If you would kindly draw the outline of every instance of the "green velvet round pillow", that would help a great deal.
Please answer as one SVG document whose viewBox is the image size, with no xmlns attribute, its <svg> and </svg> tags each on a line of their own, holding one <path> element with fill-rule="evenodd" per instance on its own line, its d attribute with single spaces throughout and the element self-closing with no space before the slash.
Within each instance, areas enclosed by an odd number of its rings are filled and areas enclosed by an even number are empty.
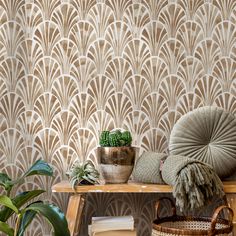
<svg viewBox="0 0 236 236">
<path fill-rule="evenodd" d="M 136 182 L 149 183 L 163 184 L 164 183 L 162 179 L 160 167 L 163 160 L 167 158 L 167 154 L 162 153 L 150 152 L 145 152 L 140 156 L 138 158 L 135 164 L 132 175 L 133 178 Z"/>
<path fill-rule="evenodd" d="M 173 155 L 181 155 L 196 159 L 211 165 L 219 176 L 221 178 L 229 176 L 236 171 L 236 119 L 234 115 L 220 108 L 207 106 L 205 107 L 199 108 L 188 113 L 181 117 L 174 126 L 170 136 L 169 146 L 170 154 Z"/>
</svg>

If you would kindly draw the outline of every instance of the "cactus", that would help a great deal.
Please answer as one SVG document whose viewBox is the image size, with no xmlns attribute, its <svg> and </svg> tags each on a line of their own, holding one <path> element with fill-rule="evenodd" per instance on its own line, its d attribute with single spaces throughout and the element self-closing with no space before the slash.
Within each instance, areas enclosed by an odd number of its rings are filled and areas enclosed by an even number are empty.
<svg viewBox="0 0 236 236">
<path fill-rule="evenodd" d="M 114 133 L 110 133 L 109 138 L 109 142 L 110 146 L 114 147 L 119 146 L 120 146 L 119 139 L 119 137 L 116 132 Z"/>
<path fill-rule="evenodd" d="M 124 146 L 130 146 L 132 142 L 132 137 L 130 132 L 128 131 L 124 131 L 122 134 L 122 139 L 124 142 L 125 143 Z"/>
<path fill-rule="evenodd" d="M 102 131 L 101 135 L 100 136 L 99 145 L 100 143 L 101 147 L 106 147 L 110 146 L 109 143 L 109 137 L 110 131 Z"/>
<path fill-rule="evenodd" d="M 103 147 L 111 147 L 126 146 L 130 146 L 132 141 L 131 133 L 128 131 L 121 132 L 118 128 L 117 130 L 111 131 L 102 131 L 99 142 L 102 148 Z"/>
</svg>

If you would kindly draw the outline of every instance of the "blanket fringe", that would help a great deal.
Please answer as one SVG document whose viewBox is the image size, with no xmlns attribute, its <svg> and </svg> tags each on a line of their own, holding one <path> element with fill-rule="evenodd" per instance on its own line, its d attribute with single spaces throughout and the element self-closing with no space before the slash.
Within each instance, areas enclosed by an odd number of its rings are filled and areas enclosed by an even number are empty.
<svg viewBox="0 0 236 236">
<path fill-rule="evenodd" d="M 225 194 L 223 190 L 223 185 L 220 179 L 210 166 L 197 162 L 195 163 L 191 163 L 182 168 L 176 176 L 173 191 L 173 195 L 176 199 L 176 204 L 182 212 L 185 209 L 192 209 L 190 210 L 196 209 L 202 207 L 211 201 L 214 196 L 217 195 L 222 198 Z"/>
</svg>

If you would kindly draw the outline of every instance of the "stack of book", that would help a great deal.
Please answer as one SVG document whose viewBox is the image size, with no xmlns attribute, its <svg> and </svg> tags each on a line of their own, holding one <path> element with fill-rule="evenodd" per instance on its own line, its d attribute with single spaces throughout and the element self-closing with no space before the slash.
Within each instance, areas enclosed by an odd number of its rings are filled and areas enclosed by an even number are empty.
<svg viewBox="0 0 236 236">
<path fill-rule="evenodd" d="M 89 227 L 89 235 L 92 236 L 136 236 L 136 233 L 134 227 L 134 220 L 132 216 L 107 216 L 105 217 L 92 217 L 92 223 Z"/>
</svg>

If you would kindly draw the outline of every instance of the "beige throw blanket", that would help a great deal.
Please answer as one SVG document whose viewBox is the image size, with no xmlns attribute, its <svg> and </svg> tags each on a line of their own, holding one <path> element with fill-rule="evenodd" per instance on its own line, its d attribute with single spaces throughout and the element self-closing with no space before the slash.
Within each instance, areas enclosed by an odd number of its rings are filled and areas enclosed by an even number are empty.
<svg viewBox="0 0 236 236">
<path fill-rule="evenodd" d="M 211 166 L 200 161 L 183 156 L 169 156 L 165 161 L 162 168 L 162 177 L 164 181 L 168 184 L 173 186 L 173 195 L 176 200 L 176 204 L 182 212 L 185 209 L 196 209 L 202 207 L 211 201 L 213 197 L 217 195 L 220 197 L 224 197 L 223 185 L 220 179 Z"/>
</svg>

